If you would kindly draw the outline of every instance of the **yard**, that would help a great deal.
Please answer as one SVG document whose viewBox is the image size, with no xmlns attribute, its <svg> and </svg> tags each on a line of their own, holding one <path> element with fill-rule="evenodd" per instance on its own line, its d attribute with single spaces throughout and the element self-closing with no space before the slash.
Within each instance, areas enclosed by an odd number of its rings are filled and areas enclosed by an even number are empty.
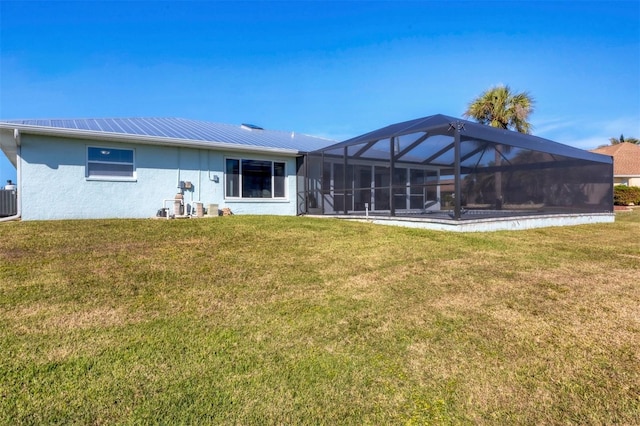
<svg viewBox="0 0 640 426">
<path fill-rule="evenodd" d="M 195 220 L 127 220 L 16 222 L 0 225 L 0 424 L 220 423 L 231 424 L 640 424 L 640 210 L 618 214 L 614 224 L 478 234 L 462 234 L 379 226 L 325 218 L 237 216 Z"/>
</svg>

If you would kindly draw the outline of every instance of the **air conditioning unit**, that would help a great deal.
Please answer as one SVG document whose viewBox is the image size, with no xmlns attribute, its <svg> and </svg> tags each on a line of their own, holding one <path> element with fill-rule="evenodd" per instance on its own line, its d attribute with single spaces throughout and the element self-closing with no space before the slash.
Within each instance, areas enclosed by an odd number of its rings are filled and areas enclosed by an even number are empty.
<svg viewBox="0 0 640 426">
<path fill-rule="evenodd" d="M 0 190 L 0 217 L 4 217 L 11 216 L 17 214 L 17 195 L 16 191 L 12 190 L 6 190 L 2 189 L 4 190 Z"/>
</svg>

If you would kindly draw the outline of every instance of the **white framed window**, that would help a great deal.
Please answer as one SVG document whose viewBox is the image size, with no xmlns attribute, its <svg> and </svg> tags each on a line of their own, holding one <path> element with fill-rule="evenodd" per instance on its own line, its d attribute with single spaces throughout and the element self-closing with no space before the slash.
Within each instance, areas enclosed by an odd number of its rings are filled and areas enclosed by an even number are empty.
<svg viewBox="0 0 640 426">
<path fill-rule="evenodd" d="M 87 151 L 86 178 L 117 180 L 135 180 L 135 153 L 134 149 L 113 148 L 88 146 Z"/>
<path fill-rule="evenodd" d="M 250 198 L 282 199 L 286 198 L 286 166 L 285 162 L 266 160 L 227 158 L 225 160 L 225 198 Z"/>
</svg>

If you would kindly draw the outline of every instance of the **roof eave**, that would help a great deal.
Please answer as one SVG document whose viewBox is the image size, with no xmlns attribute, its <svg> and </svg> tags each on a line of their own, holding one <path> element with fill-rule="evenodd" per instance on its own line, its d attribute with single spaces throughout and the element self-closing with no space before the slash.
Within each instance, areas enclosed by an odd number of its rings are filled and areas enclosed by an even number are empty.
<svg viewBox="0 0 640 426">
<path fill-rule="evenodd" d="M 0 151 L 7 157 L 11 164 L 15 167 L 17 166 L 17 153 L 18 141 L 13 130 L 8 128 L 6 129 L 0 127 Z"/>
<path fill-rule="evenodd" d="M 189 147 L 202 149 L 253 152 L 276 154 L 292 156 L 297 156 L 302 154 L 300 151 L 293 149 L 262 147 L 213 141 L 203 141 L 187 139 L 115 133 L 111 132 L 100 132 L 77 129 L 56 128 L 10 123 L 0 123 L 0 129 L 17 129 L 22 133 L 38 135 L 65 137 L 80 139 L 88 139 L 108 142 L 131 143 L 137 143 L 149 145 Z"/>
</svg>

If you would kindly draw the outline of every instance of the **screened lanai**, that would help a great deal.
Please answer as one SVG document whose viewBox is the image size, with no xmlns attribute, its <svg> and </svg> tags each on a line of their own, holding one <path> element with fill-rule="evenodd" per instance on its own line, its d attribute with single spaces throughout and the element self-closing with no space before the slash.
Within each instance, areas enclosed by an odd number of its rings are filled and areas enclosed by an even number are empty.
<svg viewBox="0 0 640 426">
<path fill-rule="evenodd" d="M 300 161 L 299 210 L 301 214 L 434 217 L 457 221 L 471 219 L 543 214 L 609 213 L 613 211 L 613 164 L 611 158 L 533 136 L 487 126 L 443 115 L 435 115 L 388 126 L 308 154 Z"/>
</svg>

